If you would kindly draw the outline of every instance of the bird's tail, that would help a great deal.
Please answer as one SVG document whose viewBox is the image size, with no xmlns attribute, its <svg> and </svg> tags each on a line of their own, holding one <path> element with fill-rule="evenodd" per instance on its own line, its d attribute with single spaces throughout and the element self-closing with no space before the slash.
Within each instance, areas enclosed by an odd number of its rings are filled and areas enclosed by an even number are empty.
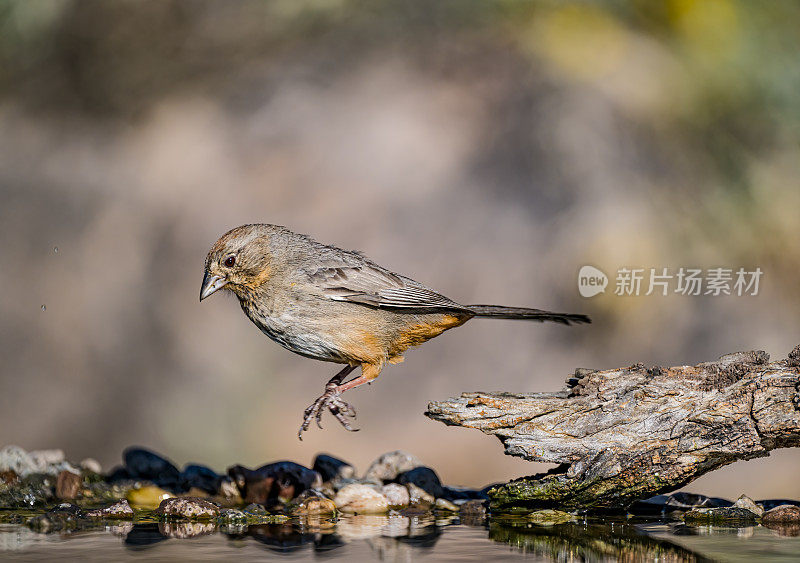
<svg viewBox="0 0 800 563">
<path fill-rule="evenodd" d="M 573 323 L 591 323 L 591 319 L 587 316 L 582 314 L 576 314 L 558 313 L 537 309 L 517 307 L 509 307 L 493 305 L 468 305 L 467 308 L 477 317 L 511 319 L 536 321 L 541 322 L 549 321 L 569 325 Z"/>
</svg>

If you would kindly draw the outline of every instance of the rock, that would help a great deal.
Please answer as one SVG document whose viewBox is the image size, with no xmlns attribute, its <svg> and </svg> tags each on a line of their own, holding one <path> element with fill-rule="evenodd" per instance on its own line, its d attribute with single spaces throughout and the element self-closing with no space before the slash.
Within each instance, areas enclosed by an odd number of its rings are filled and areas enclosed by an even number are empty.
<svg viewBox="0 0 800 563">
<path fill-rule="evenodd" d="M 10 445 L 5 447 L 0 450 L 0 471 L 12 471 L 17 475 L 23 477 L 36 472 L 40 469 L 28 453 L 23 449 L 17 446 Z"/>
<path fill-rule="evenodd" d="M 29 456 L 37 467 L 37 472 L 47 473 L 47 468 L 57 466 L 60 464 L 65 463 L 65 455 L 62 449 L 51 449 L 49 450 L 37 450 L 29 452 Z"/>
<path fill-rule="evenodd" d="M 755 503 L 753 500 L 745 495 L 741 495 L 734 504 L 734 507 L 743 508 L 749 510 L 754 513 L 757 517 L 761 517 L 764 513 L 764 508 Z"/>
<path fill-rule="evenodd" d="M 299 464 L 288 461 L 284 461 L 265 465 L 257 469 L 253 470 L 237 465 L 228 469 L 228 474 L 237 486 L 245 503 L 257 503 L 264 504 L 271 499 L 289 500 L 297 496 L 304 491 L 311 488 L 318 488 L 323 484 L 320 474 Z"/>
<path fill-rule="evenodd" d="M 81 476 L 70 471 L 64 470 L 59 473 L 56 480 L 55 494 L 58 499 L 65 500 L 72 500 L 78 497 L 83 481 Z"/>
<path fill-rule="evenodd" d="M 262 504 L 252 503 L 244 507 L 244 512 L 251 516 L 264 516 L 269 515 L 269 513 Z"/>
<path fill-rule="evenodd" d="M 153 509 L 157 508 L 165 500 L 173 497 L 172 493 L 153 485 L 149 485 L 138 488 L 132 489 L 126 495 L 127 500 L 133 505 L 140 508 Z"/>
<path fill-rule="evenodd" d="M 205 466 L 197 464 L 190 464 L 185 466 L 179 477 L 178 489 L 182 491 L 189 491 L 193 488 L 201 490 L 210 495 L 214 495 L 218 493 L 223 476 L 219 475 L 211 469 Z"/>
<path fill-rule="evenodd" d="M 452 501 L 484 500 L 489 499 L 488 494 L 486 494 L 486 490 L 479 490 L 462 487 L 453 487 L 443 486 L 442 498 Z"/>
<path fill-rule="evenodd" d="M 550 526 L 564 523 L 572 521 L 575 517 L 569 513 L 557 510 L 546 509 L 535 511 L 527 515 L 526 520 L 527 520 L 534 524 L 542 526 Z"/>
<path fill-rule="evenodd" d="M 795 500 L 783 499 L 766 499 L 756 501 L 757 504 L 761 506 L 767 511 L 778 506 L 785 505 L 791 505 L 800 506 L 800 501 Z"/>
<path fill-rule="evenodd" d="M 408 490 L 410 499 L 410 506 L 426 509 L 428 509 L 435 504 L 435 498 L 430 494 L 428 492 L 412 483 L 408 483 L 406 486 Z"/>
<path fill-rule="evenodd" d="M 86 458 L 79 463 L 80 468 L 88 472 L 96 474 L 102 474 L 102 467 L 98 461 L 92 458 Z"/>
<path fill-rule="evenodd" d="M 10 485 L 15 484 L 19 482 L 19 477 L 15 471 L 11 470 L 0 471 L 0 485 Z"/>
<path fill-rule="evenodd" d="M 423 465 L 421 460 L 409 453 L 397 450 L 399 451 L 388 452 L 382 455 L 369 466 L 364 476 L 364 480 L 381 482 L 395 480 L 399 474 Z"/>
<path fill-rule="evenodd" d="M 248 514 L 240 510 L 234 509 L 221 509 L 218 519 L 218 522 L 223 523 L 247 523 L 248 518 Z"/>
<path fill-rule="evenodd" d="M 182 497 L 180 498 L 171 498 L 163 500 L 155 511 L 154 514 L 163 519 L 174 519 L 203 520 L 216 519 L 220 513 L 220 509 L 214 504 L 210 502 L 199 498 L 189 497 Z"/>
<path fill-rule="evenodd" d="M 87 511 L 84 515 L 88 518 L 97 519 L 132 519 L 135 513 L 126 499 L 124 499 L 105 508 Z"/>
<path fill-rule="evenodd" d="M 55 479 L 47 475 L 39 474 L 29 474 L 29 475 L 10 486 L 4 486 L 0 487 L 0 508 L 31 508 L 48 504 L 53 500 L 54 496 L 53 492 Z"/>
<path fill-rule="evenodd" d="M 336 478 L 343 479 L 350 479 L 355 477 L 355 470 L 352 465 L 342 460 L 326 454 L 320 454 L 315 457 L 313 464 L 313 470 L 319 473 L 323 482 L 331 481 Z"/>
<path fill-rule="evenodd" d="M 340 510 L 347 513 L 366 514 L 381 514 L 388 511 L 388 501 L 382 494 L 376 491 L 371 486 L 360 484 L 350 484 L 341 489 L 333 500 L 336 507 Z"/>
<path fill-rule="evenodd" d="M 436 498 L 443 496 L 444 491 L 439 478 L 435 471 L 428 467 L 420 466 L 399 474 L 397 478 L 398 483 L 406 485 L 411 483 L 421 488 L 431 495 Z"/>
<path fill-rule="evenodd" d="M 227 502 L 234 505 L 239 505 L 243 503 L 243 500 L 237 487 L 230 477 L 223 477 L 218 490 L 218 495 Z"/>
<path fill-rule="evenodd" d="M 769 510 L 764 513 L 761 520 L 762 524 L 783 523 L 800 523 L 800 507 L 794 505 L 786 504 L 784 505 L 780 505 Z"/>
<path fill-rule="evenodd" d="M 149 450 L 142 448 L 133 447 L 125 450 L 123 454 L 126 469 L 131 478 L 150 481 L 160 487 L 175 491 L 179 483 L 180 472 L 172 462 Z"/>
<path fill-rule="evenodd" d="M 336 505 L 332 500 L 313 490 L 306 490 L 294 501 L 288 511 L 294 516 L 323 515 L 335 514 L 336 510 Z"/>
<path fill-rule="evenodd" d="M 467 516 L 476 517 L 474 516 L 482 517 L 486 516 L 487 501 L 479 500 L 470 500 L 461 505 L 459 511 L 462 516 Z"/>
<path fill-rule="evenodd" d="M 459 507 L 454 504 L 448 500 L 443 498 L 438 498 L 435 502 L 434 507 L 439 510 L 443 510 L 453 512 L 459 512 Z"/>
<path fill-rule="evenodd" d="M 690 510 L 684 514 L 684 520 L 688 523 L 710 523 L 741 524 L 750 525 L 755 524 L 756 516 L 753 512 L 747 509 L 736 507 L 721 507 L 717 508 L 698 508 Z"/>
<path fill-rule="evenodd" d="M 410 496 L 407 487 L 396 483 L 389 483 L 391 484 L 384 485 L 381 490 L 381 494 L 386 498 L 390 507 L 395 509 L 407 507 L 410 503 Z"/>
</svg>

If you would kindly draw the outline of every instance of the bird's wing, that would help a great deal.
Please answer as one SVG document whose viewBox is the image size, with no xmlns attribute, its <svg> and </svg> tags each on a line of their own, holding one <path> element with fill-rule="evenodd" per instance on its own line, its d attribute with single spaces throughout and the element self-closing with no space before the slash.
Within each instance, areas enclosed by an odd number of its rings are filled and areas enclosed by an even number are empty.
<svg viewBox="0 0 800 563">
<path fill-rule="evenodd" d="M 306 272 L 311 280 L 319 287 L 329 299 L 352 302 L 379 308 L 414 309 L 453 309 L 464 310 L 463 306 L 411 279 L 391 272 L 356 254 L 358 263 L 349 263 L 331 264 Z"/>
</svg>

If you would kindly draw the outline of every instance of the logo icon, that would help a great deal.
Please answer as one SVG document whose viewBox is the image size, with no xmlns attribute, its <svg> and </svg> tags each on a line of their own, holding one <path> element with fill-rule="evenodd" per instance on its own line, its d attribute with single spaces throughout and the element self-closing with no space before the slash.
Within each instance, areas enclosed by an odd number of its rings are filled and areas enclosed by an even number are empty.
<svg viewBox="0 0 800 563">
<path fill-rule="evenodd" d="M 608 278 L 606 274 L 600 270 L 590 265 L 585 265 L 580 268 L 578 275 L 578 288 L 579 292 L 582 297 L 589 298 L 604 292 L 608 284 Z"/>
</svg>

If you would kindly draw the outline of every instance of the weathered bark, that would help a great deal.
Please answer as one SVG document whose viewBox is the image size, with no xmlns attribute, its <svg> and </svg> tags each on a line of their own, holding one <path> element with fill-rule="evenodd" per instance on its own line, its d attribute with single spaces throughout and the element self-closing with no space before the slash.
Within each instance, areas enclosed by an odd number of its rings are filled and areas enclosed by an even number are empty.
<svg viewBox="0 0 800 563">
<path fill-rule="evenodd" d="M 505 445 L 505 453 L 534 461 L 561 464 L 547 473 L 524 478 L 495 488 L 489 493 L 495 510 L 519 506 L 553 506 L 593 508 L 623 507 L 633 501 L 677 489 L 703 474 L 734 461 L 766 456 L 775 448 L 800 446 L 800 345 L 784 361 L 770 363 L 766 352 L 754 351 L 725 355 L 715 362 L 669 368 L 637 366 L 609 371 L 576 370 L 563 391 L 554 393 L 465 393 L 459 398 L 429 403 L 427 416 L 451 425 L 475 428 L 497 436 Z"/>
</svg>

